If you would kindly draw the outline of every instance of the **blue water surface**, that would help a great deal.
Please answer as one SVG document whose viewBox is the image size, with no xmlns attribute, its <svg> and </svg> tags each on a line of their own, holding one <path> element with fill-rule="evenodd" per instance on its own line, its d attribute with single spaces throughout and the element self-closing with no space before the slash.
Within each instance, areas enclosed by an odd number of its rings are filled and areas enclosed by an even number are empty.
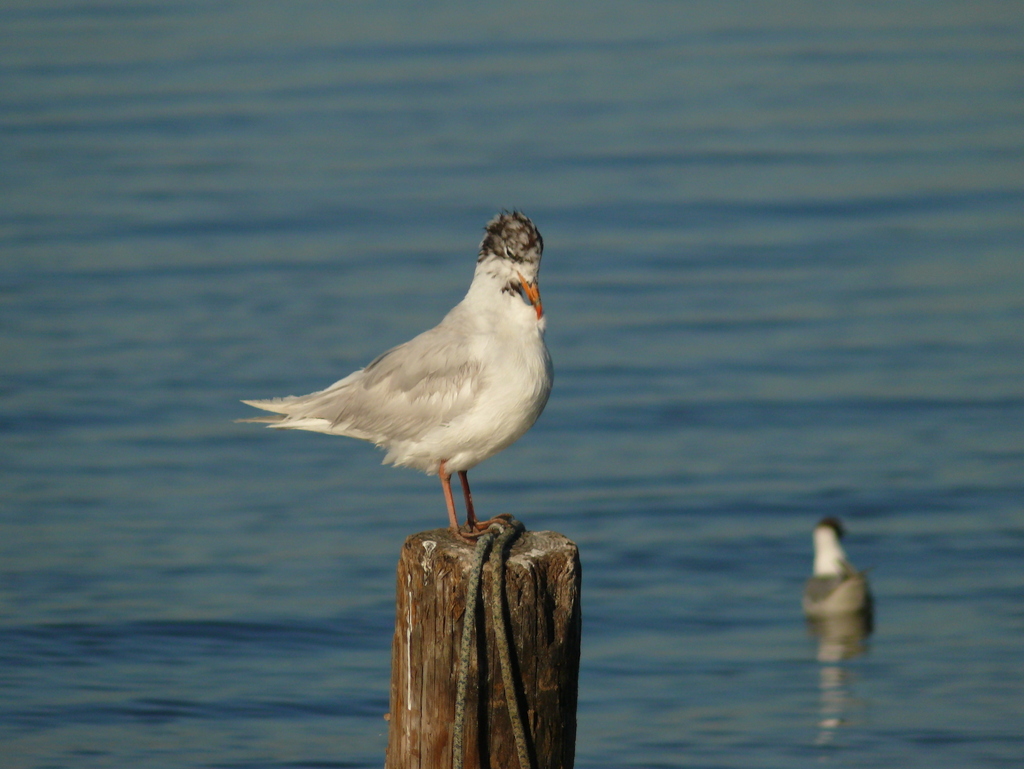
<svg viewBox="0 0 1024 769">
<path fill-rule="evenodd" d="M 1024 16 L 1012 2 L 655 2 L 568 4 L 222 2 L 10 0 L 0 8 L 0 751 L 4 768 L 379 767 L 386 743 L 395 565 L 404 536 L 445 523 L 437 479 L 378 465 L 382 455 L 359 441 L 234 424 L 252 413 L 238 400 L 316 391 L 438 321 L 468 287 L 483 223 L 504 207 L 524 210 L 544 233 L 543 296 L 557 381 L 547 410 L 526 438 L 471 473 L 481 513 L 513 512 L 533 529 L 556 529 L 579 543 L 583 567 L 583 636 L 577 768 L 1019 767 L 1024 751 Z M 848 654 L 832 656 L 804 624 L 798 598 L 811 564 L 810 529 L 824 514 L 845 520 L 850 558 L 869 571 L 877 602 L 876 631 Z"/>
</svg>

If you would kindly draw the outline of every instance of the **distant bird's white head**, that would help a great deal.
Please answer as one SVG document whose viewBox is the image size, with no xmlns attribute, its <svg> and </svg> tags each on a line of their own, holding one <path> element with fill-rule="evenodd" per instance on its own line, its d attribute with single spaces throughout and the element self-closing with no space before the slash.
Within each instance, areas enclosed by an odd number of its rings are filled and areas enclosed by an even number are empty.
<svg viewBox="0 0 1024 769">
<path fill-rule="evenodd" d="M 477 274 L 485 274 L 500 283 L 502 292 L 518 294 L 534 308 L 539 320 L 543 314 L 539 288 L 538 277 L 543 248 L 543 240 L 539 232 L 530 219 L 520 212 L 502 212 L 485 226 L 485 235 L 481 243 L 477 265 Z"/>
<path fill-rule="evenodd" d="M 815 528 L 813 533 L 814 553 L 814 576 L 825 576 L 842 575 L 849 568 L 845 552 L 840 543 L 844 530 L 842 523 L 835 517 L 826 517 L 819 522 Z"/>
</svg>

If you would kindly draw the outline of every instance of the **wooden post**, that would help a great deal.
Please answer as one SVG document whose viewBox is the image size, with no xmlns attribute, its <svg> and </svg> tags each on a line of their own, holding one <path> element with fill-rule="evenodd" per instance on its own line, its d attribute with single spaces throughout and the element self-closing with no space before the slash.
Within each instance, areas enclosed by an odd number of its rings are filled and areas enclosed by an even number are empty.
<svg viewBox="0 0 1024 769">
<path fill-rule="evenodd" d="M 397 613 L 393 645 L 388 745 L 385 769 L 450 769 L 458 671 L 467 584 L 475 547 L 456 540 L 447 528 L 410 535 L 403 547 L 397 571 Z M 523 532 L 515 542 L 506 561 L 506 596 L 517 686 L 534 769 L 572 769 L 574 761 L 581 620 L 580 603 L 581 568 L 576 544 L 554 532 Z M 488 597 L 494 573 L 491 559 L 484 566 L 480 591 L 486 608 L 478 606 L 477 630 L 470 660 L 464 736 L 464 769 L 520 769 L 507 708 Z"/>
</svg>

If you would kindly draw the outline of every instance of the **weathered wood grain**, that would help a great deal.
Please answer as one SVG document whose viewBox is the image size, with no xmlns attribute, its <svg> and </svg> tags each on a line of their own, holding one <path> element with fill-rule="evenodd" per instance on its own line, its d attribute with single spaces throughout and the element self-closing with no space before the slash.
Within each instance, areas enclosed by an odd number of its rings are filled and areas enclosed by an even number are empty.
<svg viewBox="0 0 1024 769">
<path fill-rule="evenodd" d="M 397 571 L 396 625 L 392 653 L 391 705 L 386 769 L 447 769 L 452 766 L 452 744 L 457 676 L 468 578 L 474 547 L 456 540 L 446 528 L 409 536 L 403 547 Z M 580 606 L 581 571 L 577 546 L 560 534 L 549 532 L 524 532 L 514 544 L 506 564 L 506 593 L 521 706 L 530 736 L 530 750 L 536 769 L 571 769 L 574 762 L 581 617 Z M 490 607 L 478 607 L 478 618 L 482 613 L 484 634 L 479 620 L 471 659 L 465 727 L 464 769 L 518 769 L 516 750 L 506 705 Z M 481 595 L 488 598 L 493 574 L 490 560 L 484 567 Z"/>
</svg>

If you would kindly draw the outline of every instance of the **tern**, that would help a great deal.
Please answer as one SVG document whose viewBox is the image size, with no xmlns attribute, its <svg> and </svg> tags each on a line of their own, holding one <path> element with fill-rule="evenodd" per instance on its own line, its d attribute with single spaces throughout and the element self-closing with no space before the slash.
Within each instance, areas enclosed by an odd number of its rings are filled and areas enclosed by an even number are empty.
<svg viewBox="0 0 1024 769">
<path fill-rule="evenodd" d="M 810 618 L 859 613 L 870 614 L 872 607 L 872 599 L 865 572 L 856 570 L 848 560 L 840 541 L 845 533 L 842 523 L 835 517 L 825 517 L 817 524 L 813 532 L 814 554 L 813 574 L 806 582 L 802 603 L 805 614 Z"/>
<path fill-rule="evenodd" d="M 538 280 L 544 240 L 531 220 L 518 211 L 497 214 L 486 226 L 471 284 L 465 297 L 436 326 L 378 356 L 371 363 L 322 390 L 306 395 L 242 402 L 274 414 L 240 421 L 266 423 L 269 428 L 306 430 L 366 440 L 385 450 L 384 464 L 409 467 L 440 477 L 452 533 L 467 542 L 485 530 L 490 522 L 477 520 L 467 474 L 473 467 L 510 446 L 531 428 L 547 404 L 553 381 L 552 361 L 544 341 L 545 321 Z M 465 501 L 467 525 L 460 529 L 451 487 L 452 474 L 459 476 Z"/>
</svg>

